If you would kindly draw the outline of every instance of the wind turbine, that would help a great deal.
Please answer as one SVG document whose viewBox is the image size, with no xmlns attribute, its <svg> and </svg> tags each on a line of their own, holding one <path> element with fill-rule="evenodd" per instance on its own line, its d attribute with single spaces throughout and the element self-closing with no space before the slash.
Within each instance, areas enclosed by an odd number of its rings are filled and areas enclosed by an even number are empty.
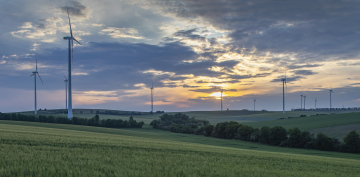
<svg viewBox="0 0 360 177">
<path fill-rule="evenodd" d="M 36 76 L 37 74 L 43 85 L 43 82 L 38 72 L 37 67 L 37 57 L 36 60 L 36 71 L 33 71 L 31 76 L 29 77 L 34 76 L 34 94 L 35 92 L 34 97 L 34 101 L 35 109 L 34 113 L 37 114 L 37 101 L 36 86 Z"/>
<path fill-rule="evenodd" d="M 329 90 L 330 94 L 330 111 L 332 108 L 332 95 L 333 91 L 332 88 Z"/>
<path fill-rule="evenodd" d="M 254 99 L 254 110 L 255 112 L 255 107 L 256 99 Z"/>
<path fill-rule="evenodd" d="M 315 111 L 316 109 L 317 99 L 313 100 L 315 101 Z"/>
<path fill-rule="evenodd" d="M 221 111 L 223 111 L 223 90 L 221 90 Z"/>
<path fill-rule="evenodd" d="M 152 82 L 151 93 L 151 113 L 153 113 L 153 95 L 154 87 L 153 89 L 153 84 Z"/>
<path fill-rule="evenodd" d="M 67 104 L 67 92 L 68 94 L 67 89 L 67 84 L 68 86 L 67 82 L 68 84 L 68 80 L 64 74 L 65 80 L 64 79 L 65 84 L 66 98 L 65 96 L 66 100 L 65 102 L 66 104 L 66 109 L 68 109 Z"/>
<path fill-rule="evenodd" d="M 73 52 L 73 42 L 74 40 L 79 44 L 81 45 L 81 43 L 73 37 L 73 36 L 70 19 L 68 8 L 67 7 L 67 12 L 68 16 L 70 31 L 70 36 L 64 37 L 63 38 L 64 40 L 68 40 L 68 83 L 69 81 L 68 88 L 68 93 L 69 91 L 68 98 L 68 118 L 71 119 L 72 119 L 73 115 L 72 110 L 72 89 L 71 85 L 72 81 L 71 74 L 71 64 L 73 56 L 72 54 Z"/>
<path fill-rule="evenodd" d="M 283 114 L 285 114 L 285 92 L 286 78 L 286 71 L 285 73 L 285 78 L 281 79 L 281 80 L 283 83 Z"/>
<path fill-rule="evenodd" d="M 302 107 L 303 103 L 302 105 L 303 95 L 301 93 L 300 97 L 301 95 L 301 109 L 302 111 Z"/>
</svg>

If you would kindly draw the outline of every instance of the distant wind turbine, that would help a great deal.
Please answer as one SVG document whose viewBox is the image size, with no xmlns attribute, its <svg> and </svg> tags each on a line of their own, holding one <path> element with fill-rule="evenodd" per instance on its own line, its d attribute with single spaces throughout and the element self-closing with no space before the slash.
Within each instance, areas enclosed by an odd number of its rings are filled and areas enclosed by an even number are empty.
<svg viewBox="0 0 360 177">
<path fill-rule="evenodd" d="M 38 72 L 37 67 L 37 57 L 36 60 L 36 71 L 33 71 L 31 76 L 29 77 L 34 76 L 34 93 L 35 91 L 34 98 L 34 105 L 35 109 L 34 113 L 37 114 L 37 100 L 36 85 L 36 76 L 37 74 L 43 85 L 43 82 Z"/>
<path fill-rule="evenodd" d="M 256 99 L 254 99 L 254 110 L 255 112 L 255 107 Z"/>
<path fill-rule="evenodd" d="M 302 104 L 303 96 L 301 93 L 300 97 L 301 95 L 301 111 L 303 108 L 302 109 L 303 102 Z"/>
<path fill-rule="evenodd" d="M 69 81 L 68 88 L 68 93 L 69 91 L 68 98 L 68 118 L 71 119 L 72 119 L 73 115 L 72 110 L 72 89 L 71 85 L 72 81 L 71 74 L 71 64 L 73 56 L 72 54 L 73 52 L 73 42 L 74 40 L 79 44 L 81 45 L 81 43 L 73 37 L 73 36 L 70 19 L 68 8 L 67 7 L 67 12 L 68 16 L 70 31 L 70 36 L 65 37 L 62 39 L 67 40 L 68 40 L 68 83 Z"/>
<path fill-rule="evenodd" d="M 330 111 L 332 108 L 332 95 L 333 91 L 332 88 L 329 90 L 330 94 Z"/>
<path fill-rule="evenodd" d="M 283 83 L 283 114 L 285 114 L 285 92 L 286 78 L 286 71 L 285 73 L 285 78 L 281 79 L 281 80 Z"/>
<path fill-rule="evenodd" d="M 223 111 L 223 90 L 221 90 L 221 111 Z"/>
<path fill-rule="evenodd" d="M 151 113 L 153 113 L 153 92 L 154 90 L 153 85 L 152 83 L 151 92 Z"/>
<path fill-rule="evenodd" d="M 317 103 L 317 99 L 313 100 L 315 101 L 315 111 L 317 107 L 316 108 Z"/>
<path fill-rule="evenodd" d="M 66 101 L 65 100 L 66 105 L 66 109 L 68 109 L 67 104 L 67 92 L 68 94 L 67 89 L 67 84 L 68 86 L 67 82 L 68 84 L 68 80 L 64 74 L 65 80 L 64 79 L 65 84 L 65 88 L 66 96 L 65 95 Z"/>
</svg>

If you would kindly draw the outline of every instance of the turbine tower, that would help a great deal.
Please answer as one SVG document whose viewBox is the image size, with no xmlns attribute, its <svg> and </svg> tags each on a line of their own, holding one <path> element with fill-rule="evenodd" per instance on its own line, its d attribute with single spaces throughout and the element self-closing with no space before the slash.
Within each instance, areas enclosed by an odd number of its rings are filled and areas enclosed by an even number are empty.
<svg viewBox="0 0 360 177">
<path fill-rule="evenodd" d="M 65 80 L 64 79 L 65 85 L 65 89 L 66 97 L 65 95 L 66 100 L 65 101 L 66 105 L 66 109 L 68 109 L 67 104 L 67 92 L 68 94 L 67 89 L 67 84 L 68 86 L 67 82 L 68 84 L 68 80 L 64 74 Z"/>
<path fill-rule="evenodd" d="M 151 92 L 151 113 L 153 113 L 153 92 L 154 90 L 153 85 L 152 83 Z"/>
<path fill-rule="evenodd" d="M 73 115 L 72 110 L 72 90 L 71 83 L 72 85 L 71 71 L 71 67 L 73 55 L 73 42 L 74 40 L 79 44 L 81 45 L 81 43 L 73 37 L 73 36 L 70 19 L 69 12 L 67 8 L 68 19 L 69 21 L 70 32 L 70 36 L 65 37 L 62 39 L 67 40 L 68 40 L 68 83 L 69 81 L 68 88 L 68 118 L 71 119 L 72 119 Z"/>
<path fill-rule="evenodd" d="M 221 90 L 221 111 L 223 111 L 223 90 Z"/>
<path fill-rule="evenodd" d="M 330 111 L 332 108 L 332 94 L 333 90 L 331 89 L 329 90 L 330 94 Z"/>
<path fill-rule="evenodd" d="M 38 72 L 37 67 L 37 57 L 36 59 L 36 71 L 33 71 L 31 76 L 29 77 L 34 76 L 34 114 L 37 114 L 37 101 L 36 86 L 36 76 L 37 74 L 43 85 L 43 82 Z"/>
<path fill-rule="evenodd" d="M 255 107 L 256 99 L 254 99 L 254 110 L 255 112 Z"/>
<path fill-rule="evenodd" d="M 315 101 L 315 111 L 316 109 L 317 99 L 313 100 Z"/>
<path fill-rule="evenodd" d="M 302 101 L 303 99 L 303 95 L 299 95 L 301 96 L 301 110 L 303 110 L 302 105 L 303 105 Z"/>
<path fill-rule="evenodd" d="M 306 110 L 305 106 L 306 96 L 307 95 L 302 96 L 304 97 L 304 110 Z"/>
<path fill-rule="evenodd" d="M 283 114 L 285 114 L 285 91 L 286 79 L 286 75 L 285 73 L 285 78 L 281 79 L 281 80 L 283 83 Z"/>
</svg>

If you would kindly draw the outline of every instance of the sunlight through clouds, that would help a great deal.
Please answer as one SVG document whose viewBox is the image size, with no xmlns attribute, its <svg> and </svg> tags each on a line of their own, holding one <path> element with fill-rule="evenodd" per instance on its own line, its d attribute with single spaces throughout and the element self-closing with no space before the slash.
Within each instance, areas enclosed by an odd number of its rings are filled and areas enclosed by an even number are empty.
<svg viewBox="0 0 360 177">
<path fill-rule="evenodd" d="M 112 37 L 113 38 L 128 38 L 139 39 L 143 39 L 143 37 L 139 35 L 138 31 L 136 29 L 132 28 L 123 28 L 109 27 L 105 29 L 102 29 L 99 33 L 103 35 L 108 35 Z"/>
</svg>

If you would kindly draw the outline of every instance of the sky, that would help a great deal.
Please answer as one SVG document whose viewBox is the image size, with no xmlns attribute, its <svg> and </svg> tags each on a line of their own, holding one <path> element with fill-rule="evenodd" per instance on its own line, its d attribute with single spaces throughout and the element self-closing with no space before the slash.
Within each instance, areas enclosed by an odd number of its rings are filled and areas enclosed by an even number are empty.
<svg viewBox="0 0 360 177">
<path fill-rule="evenodd" d="M 333 90 L 332 99 L 332 107 L 360 107 L 360 10 L 360 1 L 356 0 L 200 0 L 179 0 L 175 1 L 159 0 L 108 0 L 104 1 L 86 0 L 71 1 L 67 0 L 15 0 L 11 1 L 0 0 L 0 112 L 30 111 L 34 109 L 34 78 L 30 76 L 35 69 L 35 57 L 38 61 L 38 70 L 43 82 L 37 81 L 38 108 L 57 109 L 65 108 L 65 86 L 64 77 L 67 73 L 68 42 L 62 38 L 70 35 L 67 13 L 69 11 L 74 36 L 82 45 L 74 43 L 72 76 L 73 98 L 73 108 L 106 109 L 137 111 L 151 111 L 150 88 L 154 85 L 154 111 L 160 110 L 165 112 L 188 111 L 203 111 L 220 110 L 220 91 L 223 90 L 223 108 L 231 110 L 253 109 L 256 98 L 256 110 L 282 110 L 282 78 L 286 77 L 287 82 L 285 92 L 286 110 L 301 107 L 301 95 L 306 95 L 306 108 L 314 108 L 316 98 L 318 108 L 328 108 L 330 104 L 329 88 Z"/>
</svg>

